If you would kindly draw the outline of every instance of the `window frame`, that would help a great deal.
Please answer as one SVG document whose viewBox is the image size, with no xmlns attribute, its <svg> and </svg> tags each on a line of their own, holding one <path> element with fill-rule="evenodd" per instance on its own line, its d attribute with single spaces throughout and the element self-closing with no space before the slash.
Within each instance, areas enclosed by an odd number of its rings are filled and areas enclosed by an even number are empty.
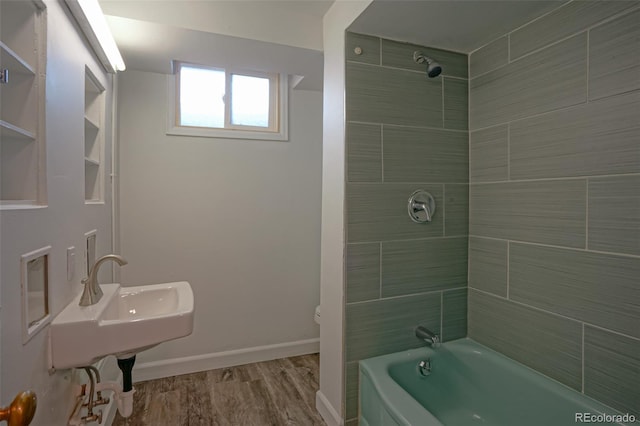
<svg viewBox="0 0 640 426">
<path fill-rule="evenodd" d="M 287 76 L 283 74 L 265 72 L 229 67 L 224 68 L 216 66 L 196 64 L 188 62 L 173 61 L 174 73 L 168 77 L 169 106 L 168 110 L 167 135 L 219 138 L 271 140 L 284 141 L 288 140 L 288 84 Z M 225 127 L 221 128 L 180 125 L 180 81 L 181 75 L 180 71 L 183 66 L 225 72 L 225 112 L 224 123 Z M 231 93 L 232 75 L 237 75 L 269 79 L 269 127 L 231 124 L 231 101 L 226 101 Z"/>
</svg>

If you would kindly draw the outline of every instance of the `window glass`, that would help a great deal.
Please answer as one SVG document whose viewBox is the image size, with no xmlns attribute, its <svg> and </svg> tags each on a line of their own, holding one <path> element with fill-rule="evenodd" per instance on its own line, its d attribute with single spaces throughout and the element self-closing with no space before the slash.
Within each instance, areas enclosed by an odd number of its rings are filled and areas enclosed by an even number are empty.
<svg viewBox="0 0 640 426">
<path fill-rule="evenodd" d="M 246 139 L 279 140 L 288 141 L 288 88 L 286 75 L 252 70 L 224 69 L 209 65 L 190 64 L 174 61 L 175 79 L 169 82 L 169 97 L 171 104 L 168 109 L 167 134 L 176 135 Z"/>
<path fill-rule="evenodd" d="M 269 114 L 270 102 L 269 79 L 244 75 L 232 74 L 231 79 L 231 92 L 232 96 L 231 105 L 231 124 L 236 125 L 263 127 L 269 127 Z"/>
<path fill-rule="evenodd" d="M 225 127 L 225 105 L 224 101 L 225 89 L 225 71 L 182 66 L 180 78 L 180 124 L 184 126 L 210 127 L 221 128 Z"/>
</svg>

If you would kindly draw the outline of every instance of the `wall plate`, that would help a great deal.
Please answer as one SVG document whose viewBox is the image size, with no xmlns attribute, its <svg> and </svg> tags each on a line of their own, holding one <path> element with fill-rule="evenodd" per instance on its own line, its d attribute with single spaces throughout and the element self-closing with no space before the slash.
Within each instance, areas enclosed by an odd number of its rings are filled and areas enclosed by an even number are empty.
<svg viewBox="0 0 640 426">
<path fill-rule="evenodd" d="M 21 279 L 23 344 L 25 344 L 39 331 L 52 320 L 49 308 L 49 284 L 51 257 L 50 258 L 51 246 L 47 246 L 21 256 Z"/>
</svg>

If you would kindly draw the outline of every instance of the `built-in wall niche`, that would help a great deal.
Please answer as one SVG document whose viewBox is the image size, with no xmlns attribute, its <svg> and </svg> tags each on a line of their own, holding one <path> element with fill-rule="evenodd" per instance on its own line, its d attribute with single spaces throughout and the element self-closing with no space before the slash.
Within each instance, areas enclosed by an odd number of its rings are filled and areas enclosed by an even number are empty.
<svg viewBox="0 0 640 426">
<path fill-rule="evenodd" d="M 95 263 L 96 257 L 97 231 L 95 229 L 86 233 L 85 234 L 85 242 L 86 240 L 85 249 L 85 273 L 88 278 L 90 271 L 92 267 Z"/>
<path fill-rule="evenodd" d="M 103 127 L 104 117 L 105 89 L 88 67 L 85 67 L 85 115 L 84 119 L 85 129 L 84 135 L 85 139 L 85 154 L 84 158 L 85 168 L 85 199 L 87 203 L 103 202 L 104 174 L 104 131 Z"/>
<path fill-rule="evenodd" d="M 46 52 L 45 5 L 40 1 L 0 1 L 0 208 L 27 208 L 31 206 L 46 204 L 46 190 L 44 121 Z"/>
<path fill-rule="evenodd" d="M 49 309 L 49 272 L 51 245 L 26 254 L 21 256 L 21 279 L 22 301 L 22 317 L 23 343 L 27 343 L 31 338 L 47 324 L 51 321 L 51 315 Z"/>
</svg>

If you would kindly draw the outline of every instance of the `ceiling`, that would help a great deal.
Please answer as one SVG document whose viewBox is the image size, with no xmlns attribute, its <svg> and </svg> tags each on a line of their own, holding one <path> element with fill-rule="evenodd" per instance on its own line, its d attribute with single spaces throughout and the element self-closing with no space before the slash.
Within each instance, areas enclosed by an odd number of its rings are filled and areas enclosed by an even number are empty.
<svg viewBox="0 0 640 426">
<path fill-rule="evenodd" d="M 396 0 L 374 0 L 370 6 L 356 19 L 349 29 L 354 32 L 402 41 L 465 53 L 471 52 L 500 36 L 557 7 L 566 1 L 524 0 L 495 1 L 491 0 L 422 0 L 418 1 Z"/>
<path fill-rule="evenodd" d="M 322 18 L 334 0 L 149 0 L 99 0 L 105 15 L 131 19 L 209 33 L 249 39 L 315 50 L 322 51 Z M 119 37 L 126 39 L 126 34 Z"/>
<path fill-rule="evenodd" d="M 173 60 L 282 73 L 304 77 L 299 84 L 300 89 L 321 90 L 323 65 L 322 45 L 323 17 L 335 0 L 99 0 L 128 68 L 161 73 L 170 74 Z M 471 52 L 498 37 L 559 6 L 565 0 L 512 0 L 506 1 L 484 0 L 374 0 L 350 27 L 351 31 L 466 53 Z"/>
</svg>

